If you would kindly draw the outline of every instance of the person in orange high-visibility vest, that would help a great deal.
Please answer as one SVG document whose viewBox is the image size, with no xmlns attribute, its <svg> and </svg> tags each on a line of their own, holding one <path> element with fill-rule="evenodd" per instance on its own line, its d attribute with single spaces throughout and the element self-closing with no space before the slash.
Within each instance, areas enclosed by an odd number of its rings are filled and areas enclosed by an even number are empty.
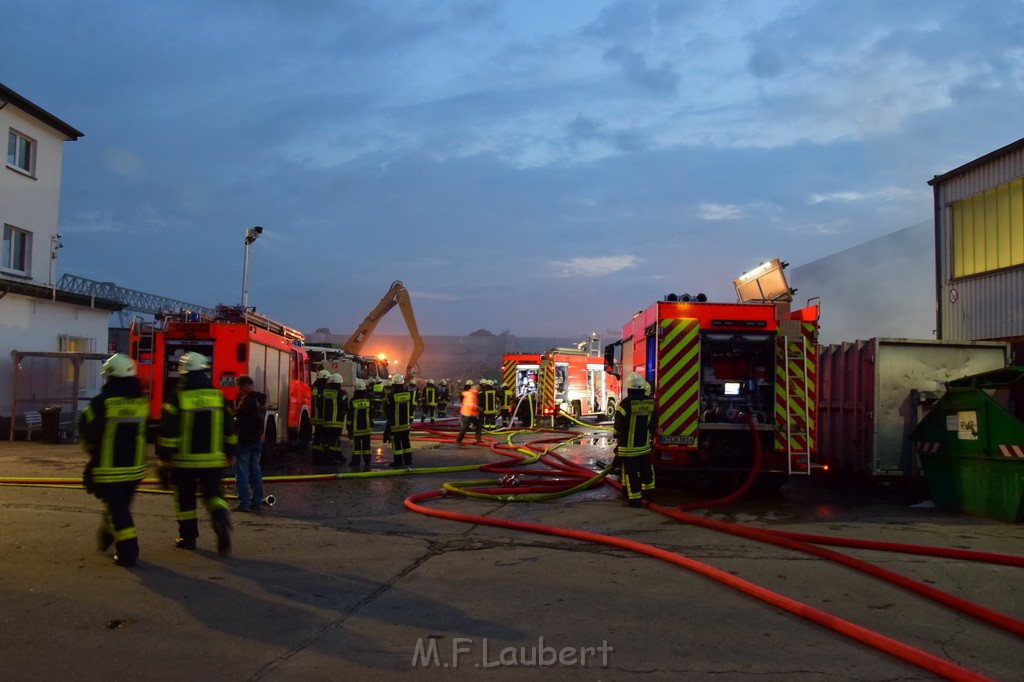
<svg viewBox="0 0 1024 682">
<path fill-rule="evenodd" d="M 475 427 L 475 444 L 481 444 L 482 430 L 482 424 L 479 412 L 478 399 L 479 388 L 473 385 L 472 380 L 467 380 L 461 395 L 461 405 L 460 410 L 461 424 L 459 433 L 455 443 L 461 445 L 465 435 L 471 425 Z"/>
</svg>

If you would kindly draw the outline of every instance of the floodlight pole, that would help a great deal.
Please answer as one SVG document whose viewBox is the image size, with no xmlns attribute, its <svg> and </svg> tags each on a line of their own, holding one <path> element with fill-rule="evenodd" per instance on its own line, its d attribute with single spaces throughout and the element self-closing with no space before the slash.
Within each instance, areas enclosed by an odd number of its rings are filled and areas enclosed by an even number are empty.
<svg viewBox="0 0 1024 682">
<path fill-rule="evenodd" d="M 245 236 L 244 266 L 243 271 L 243 280 L 242 305 L 243 311 L 247 310 L 249 257 L 250 249 L 251 244 L 261 235 L 264 229 L 260 226 L 256 226 L 246 229 Z"/>
</svg>

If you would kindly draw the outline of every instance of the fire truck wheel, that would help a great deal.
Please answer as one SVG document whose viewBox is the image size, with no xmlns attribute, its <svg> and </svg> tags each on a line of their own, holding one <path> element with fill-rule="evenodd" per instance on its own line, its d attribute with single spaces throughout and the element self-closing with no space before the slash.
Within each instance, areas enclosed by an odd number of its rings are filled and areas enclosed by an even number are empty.
<svg viewBox="0 0 1024 682">
<path fill-rule="evenodd" d="M 264 440 L 261 454 L 261 458 L 266 462 L 273 454 L 277 439 L 276 423 L 272 419 L 267 421 L 264 433 Z"/>
<path fill-rule="evenodd" d="M 312 438 L 312 426 L 310 422 L 308 413 L 303 412 L 301 418 L 298 432 L 297 445 L 300 450 L 306 450 L 310 445 Z"/>
<path fill-rule="evenodd" d="M 616 402 L 615 398 L 608 398 L 606 410 L 605 415 L 608 420 L 613 420 L 615 415 L 616 406 Z"/>
</svg>

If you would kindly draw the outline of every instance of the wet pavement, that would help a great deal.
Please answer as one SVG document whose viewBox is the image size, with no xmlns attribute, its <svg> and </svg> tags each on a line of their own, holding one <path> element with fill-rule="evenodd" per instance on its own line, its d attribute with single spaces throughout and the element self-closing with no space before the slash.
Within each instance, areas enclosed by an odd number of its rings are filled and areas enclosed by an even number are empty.
<svg viewBox="0 0 1024 682">
<path fill-rule="evenodd" d="M 173 549 L 175 526 L 170 496 L 155 491 L 138 495 L 134 508 L 142 553 L 136 569 L 117 568 L 93 546 L 99 503 L 79 488 L 0 486 L 0 638 L 5 680 L 72 679 L 314 680 L 472 677 L 482 679 L 719 679 L 824 680 L 935 679 L 934 675 L 678 566 L 615 547 L 573 539 L 429 517 L 404 509 L 403 499 L 453 481 L 500 477 L 475 471 L 420 474 L 389 470 L 390 450 L 384 446 L 375 456 L 376 476 L 350 476 L 348 467 L 313 465 L 306 453 L 282 453 L 264 464 L 266 477 L 340 474 L 334 481 L 266 483 L 278 503 L 264 514 L 234 514 L 234 554 L 221 559 L 205 522 L 196 552 Z M 844 567 L 793 551 L 677 522 L 650 510 L 626 508 L 608 485 L 548 503 L 506 504 L 451 495 L 424 503 L 434 509 L 576 529 L 651 544 L 798 600 L 995 679 L 1024 680 L 1022 639 Z M 838 491 L 801 478 L 784 485 L 779 495 L 746 499 L 698 515 L 763 528 L 1024 555 L 1024 527 L 933 509 L 918 489 L 885 492 Z M 1011 616 L 1024 620 L 1024 568 L 859 549 L 840 550 Z M 1 441 L 0 477 L 78 477 L 85 459 L 76 446 Z M 487 448 L 415 440 L 416 469 L 507 461 Z M 593 468 L 612 457 L 605 433 L 595 432 L 556 451 L 569 460 Z M 666 508 L 697 499 L 693 490 L 660 487 L 655 501 Z"/>
</svg>

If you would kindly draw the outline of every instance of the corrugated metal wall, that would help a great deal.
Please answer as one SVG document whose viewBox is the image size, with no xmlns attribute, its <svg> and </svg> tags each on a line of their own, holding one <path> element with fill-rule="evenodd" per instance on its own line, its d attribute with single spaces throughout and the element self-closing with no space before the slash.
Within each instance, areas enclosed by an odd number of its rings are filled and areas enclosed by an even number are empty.
<svg viewBox="0 0 1024 682">
<path fill-rule="evenodd" d="M 939 277 L 938 303 L 940 307 L 940 339 L 958 341 L 997 339 L 1024 336 L 1024 268 L 1019 267 L 970 277 L 951 282 L 951 215 L 950 204 L 1024 176 L 1024 145 L 1014 145 L 1005 153 L 936 183 L 937 262 Z M 1024 224 L 1016 228 L 1024 232 Z"/>
</svg>

